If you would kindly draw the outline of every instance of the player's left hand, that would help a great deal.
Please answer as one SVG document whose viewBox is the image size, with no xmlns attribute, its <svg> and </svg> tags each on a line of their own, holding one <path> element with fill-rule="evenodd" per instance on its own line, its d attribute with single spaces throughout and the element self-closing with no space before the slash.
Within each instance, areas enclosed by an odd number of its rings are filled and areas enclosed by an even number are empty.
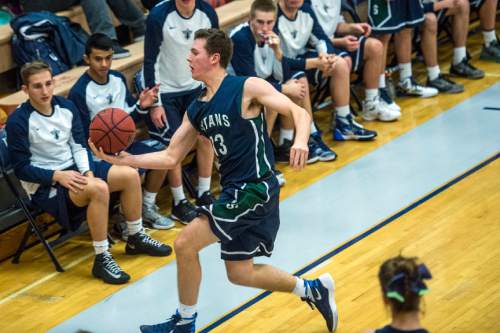
<svg viewBox="0 0 500 333">
<path fill-rule="evenodd" d="M 290 166 L 295 169 L 299 170 L 303 168 L 305 165 L 308 158 L 308 155 L 309 149 L 307 145 L 308 144 L 294 143 L 291 148 L 290 151 Z"/>
<path fill-rule="evenodd" d="M 145 109 L 149 108 L 158 101 L 159 84 L 156 85 L 148 89 L 143 90 L 140 94 L 139 97 L 139 102 L 141 109 Z"/>
<path fill-rule="evenodd" d="M 370 25 L 367 23 L 356 23 L 358 24 L 353 24 L 352 28 L 356 34 L 363 35 L 366 37 L 368 37 L 371 33 L 372 29 Z"/>
<path fill-rule="evenodd" d="M 124 158 L 130 154 L 124 151 L 120 152 L 118 155 L 114 155 L 106 154 L 102 149 L 102 147 L 97 148 L 89 138 L 88 143 L 88 144 L 94 155 L 94 156 L 111 164 L 118 165 L 126 165 L 128 164 L 124 163 Z"/>
</svg>

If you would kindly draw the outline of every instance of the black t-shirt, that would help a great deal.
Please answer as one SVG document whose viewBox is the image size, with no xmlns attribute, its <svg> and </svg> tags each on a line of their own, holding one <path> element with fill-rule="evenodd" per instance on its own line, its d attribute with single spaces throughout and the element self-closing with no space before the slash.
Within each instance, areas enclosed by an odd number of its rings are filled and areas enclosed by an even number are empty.
<svg viewBox="0 0 500 333">
<path fill-rule="evenodd" d="M 393 326 L 388 325 L 384 327 L 375 331 L 375 333 L 428 333 L 430 332 L 425 329 L 409 330 L 401 330 L 391 327 Z"/>
</svg>

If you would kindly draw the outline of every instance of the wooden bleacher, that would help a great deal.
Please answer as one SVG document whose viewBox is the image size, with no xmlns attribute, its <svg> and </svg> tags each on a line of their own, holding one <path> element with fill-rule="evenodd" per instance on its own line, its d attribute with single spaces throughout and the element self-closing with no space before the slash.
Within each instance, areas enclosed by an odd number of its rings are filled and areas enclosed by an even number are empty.
<svg viewBox="0 0 500 333">
<path fill-rule="evenodd" d="M 252 0 L 236 0 L 216 9 L 219 19 L 221 28 L 226 30 L 245 20 L 248 16 Z M 122 59 L 114 60 L 112 68 L 122 72 L 130 83 L 134 73 L 139 70 L 143 62 L 143 42 L 139 42 L 127 46 L 133 56 Z M 13 32 L 8 25 L 0 26 L 0 54 L 6 55 L 0 62 L 0 74 L 15 67 L 11 56 L 10 41 Z M 56 83 L 55 94 L 66 96 L 73 85 L 85 70 L 85 66 L 80 66 L 72 69 L 55 77 Z M 26 99 L 25 94 L 21 91 L 16 92 L 0 99 L 0 107 L 8 113 L 12 112 L 16 107 Z M 69 17 L 73 21 L 79 23 L 86 29 L 88 29 L 87 23 L 81 7 L 76 6 L 69 10 L 57 14 Z"/>
</svg>

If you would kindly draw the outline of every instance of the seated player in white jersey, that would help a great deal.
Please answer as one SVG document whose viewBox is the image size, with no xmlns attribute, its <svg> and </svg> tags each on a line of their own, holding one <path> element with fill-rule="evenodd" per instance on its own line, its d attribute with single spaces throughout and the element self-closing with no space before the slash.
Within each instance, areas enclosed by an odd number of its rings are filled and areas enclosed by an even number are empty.
<svg viewBox="0 0 500 333">
<path fill-rule="evenodd" d="M 286 57 L 300 61 L 301 66 L 295 70 L 305 71 L 309 82 L 319 90 L 326 86 L 334 103 L 334 112 L 331 117 L 335 119 L 333 126 L 333 140 L 355 140 L 366 141 L 374 139 L 378 133 L 367 129 L 355 121 L 349 107 L 350 93 L 350 69 L 348 63 L 341 57 L 342 53 L 334 48 L 331 42 L 322 29 L 311 7 L 302 0 L 279 0 L 278 5 L 278 14 L 275 29 L 281 37 L 283 52 Z M 307 59 L 319 57 L 321 63 L 316 66 L 309 64 Z M 325 72 L 325 66 L 327 62 L 332 62 L 333 66 Z"/>
<path fill-rule="evenodd" d="M 87 41 L 84 59 L 89 68 L 79 79 L 69 92 L 68 98 L 75 103 L 80 112 L 87 140 L 89 124 L 99 111 L 109 108 L 119 108 L 125 110 L 136 120 L 140 112 L 147 113 L 146 109 L 156 102 L 158 86 L 141 92 L 138 101 L 130 94 L 125 77 L 119 72 L 111 70 L 113 52 L 111 39 L 104 34 L 93 34 Z M 157 229 L 169 229 L 175 226 L 172 220 L 161 214 L 155 203 L 157 194 L 164 182 L 167 172 L 163 170 L 147 170 L 143 192 L 143 200 L 142 215 L 145 224 Z M 126 150 L 132 153 L 140 154 L 159 150 L 136 141 Z"/>
<path fill-rule="evenodd" d="M 201 29 L 196 32 L 188 61 L 194 79 L 204 82 L 206 87 L 202 93 L 189 107 L 181 126 L 175 134 L 167 150 L 143 155 L 111 156 L 99 151 L 90 143 L 92 150 L 101 158 L 115 164 L 151 168 L 172 168 L 184 158 L 194 144 L 200 134 L 210 138 L 215 153 L 219 156 L 222 189 L 220 197 L 212 205 L 202 207 L 200 216 L 182 230 L 174 244 L 177 260 L 178 291 L 180 304 L 176 312 L 168 321 L 154 325 L 144 325 L 139 328 L 144 333 L 162 332 L 177 333 L 195 333 L 196 309 L 201 280 L 201 268 L 198 253 L 210 244 L 220 242 L 221 257 L 224 261 L 228 278 L 234 284 L 295 294 L 310 305 L 316 307 L 326 321 L 328 330 L 332 332 L 336 329 L 338 321 L 337 309 L 334 299 L 334 282 L 330 274 L 324 274 L 314 280 L 304 280 L 284 272 L 270 265 L 254 263 L 254 256 L 271 256 L 279 224 L 279 185 L 273 173 L 270 140 L 266 133 L 263 106 L 293 119 L 296 131 L 295 139 L 290 152 L 290 165 L 300 170 L 307 161 L 311 119 L 306 111 L 275 90 L 271 84 L 260 78 L 227 75 L 226 68 L 231 58 L 232 48 L 231 40 L 223 31 L 215 29 Z"/>
<path fill-rule="evenodd" d="M 202 28 L 218 27 L 218 20 L 216 12 L 209 4 L 202 0 L 173 0 L 158 3 L 151 11 L 147 19 L 144 49 L 144 76 L 145 86 L 150 88 L 160 83 L 160 97 L 157 104 L 149 111 L 149 116 L 145 118 L 151 136 L 167 147 L 173 134 L 181 124 L 183 115 L 191 101 L 198 95 L 202 84 L 191 78 L 185 59 L 193 40 L 194 32 Z M 196 147 L 196 153 L 198 173 L 198 186 L 196 202 L 198 206 L 209 205 L 214 199 L 210 189 L 213 160 L 214 156 L 209 142 L 201 137 Z M 168 172 L 168 181 L 171 188 L 173 199 L 172 217 L 186 224 L 193 220 L 197 215 L 195 207 L 185 198 L 182 182 L 181 165 Z"/>
<path fill-rule="evenodd" d="M 484 77 L 484 72 L 470 64 L 466 52 L 466 45 L 469 27 L 469 16 L 470 6 L 468 0 L 444 0 L 440 1 L 428 0 L 423 0 L 425 19 L 424 23 L 421 28 L 421 49 L 427 69 L 427 73 L 428 77 L 427 86 L 434 87 L 441 93 L 460 93 L 464 91 L 464 85 L 456 83 L 442 75 L 439 67 L 438 58 L 437 40 L 440 22 L 447 17 L 451 20 L 453 43 L 453 52 L 452 63 L 450 69 L 450 74 L 470 79 L 479 79 Z"/>
<path fill-rule="evenodd" d="M 347 52 L 344 56 L 350 67 L 352 72 L 361 74 L 365 87 L 365 99 L 362 104 L 361 116 L 366 120 L 371 121 L 375 120 L 386 121 L 394 121 L 400 118 L 401 114 L 399 110 L 390 108 L 379 96 L 379 76 L 383 72 L 382 63 L 383 47 L 380 41 L 374 38 L 370 37 L 371 29 L 369 23 L 346 23 L 341 13 L 341 0 L 306 0 L 311 6 L 319 22 L 325 33 L 331 40 L 334 47 Z"/>
<path fill-rule="evenodd" d="M 117 264 L 109 251 L 107 235 L 110 192 L 120 192 L 120 199 L 127 222 L 129 235 L 125 250 L 127 254 L 148 254 L 154 256 L 168 256 L 171 252 L 171 248 L 153 239 L 143 231 L 141 215 L 141 192 L 139 175 L 133 167 L 113 166 L 104 161 L 94 162 L 88 149 L 78 111 L 72 102 L 60 96 L 53 96 L 54 82 L 51 70 L 47 64 L 38 61 L 23 65 L 21 72 L 23 83 L 22 90 L 28 94 L 29 99 L 18 107 L 8 120 L 7 125 L 8 147 L 12 164 L 17 175 L 34 204 L 54 216 L 61 225 L 69 230 L 76 230 L 86 217 L 96 254 L 92 271 L 93 275 L 107 283 L 118 284 L 126 283 L 130 278 Z"/>
<path fill-rule="evenodd" d="M 312 109 L 308 81 L 303 73 L 297 72 L 294 77 L 290 72 L 290 62 L 295 61 L 284 56 L 280 44 L 280 37 L 273 30 L 276 20 L 277 8 L 273 0 L 256 0 L 251 5 L 249 22 L 240 25 L 233 29 L 230 35 L 233 42 L 234 48 L 231 64 L 228 68 L 228 73 L 244 76 L 256 76 L 267 80 L 279 91 L 286 95 L 303 108 L 312 116 Z M 333 161 L 337 156 L 323 141 L 320 133 L 313 124 L 311 128 L 311 136 L 309 142 L 309 153 L 308 164 L 318 161 Z M 276 162 L 287 163 L 289 159 L 289 153 L 293 140 L 294 133 L 292 121 L 287 117 L 280 116 L 280 133 L 278 145 L 276 152 Z M 277 114 L 271 110 L 266 110 L 266 118 L 269 131 L 272 131 Z M 287 82 L 284 77 L 292 77 Z"/>
</svg>

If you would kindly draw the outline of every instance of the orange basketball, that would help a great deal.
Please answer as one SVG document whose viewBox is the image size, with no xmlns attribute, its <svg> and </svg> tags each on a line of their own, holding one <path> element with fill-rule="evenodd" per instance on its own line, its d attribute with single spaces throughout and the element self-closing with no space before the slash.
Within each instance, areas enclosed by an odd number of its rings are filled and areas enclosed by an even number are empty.
<svg viewBox="0 0 500 333">
<path fill-rule="evenodd" d="M 124 110 L 117 108 L 109 108 L 101 111 L 93 118 L 89 128 L 89 136 L 91 140 L 97 148 L 101 147 L 105 153 L 112 154 L 118 153 L 126 149 L 134 140 L 136 132 L 135 124 L 132 118 Z"/>
</svg>

